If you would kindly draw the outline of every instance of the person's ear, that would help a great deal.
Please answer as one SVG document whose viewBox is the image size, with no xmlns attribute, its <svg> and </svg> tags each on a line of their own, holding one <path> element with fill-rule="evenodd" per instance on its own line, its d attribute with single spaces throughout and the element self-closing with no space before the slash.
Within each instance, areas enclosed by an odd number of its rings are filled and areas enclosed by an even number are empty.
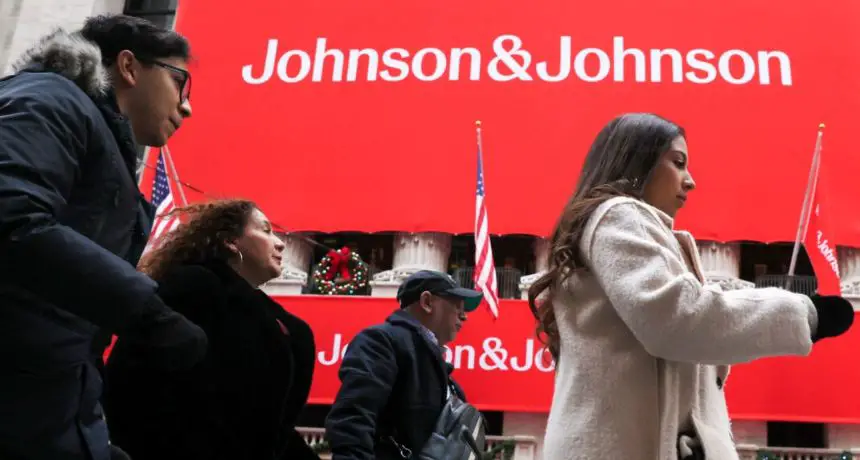
<svg viewBox="0 0 860 460">
<path fill-rule="evenodd" d="M 228 251 L 232 253 L 237 256 L 240 252 L 240 251 L 236 243 L 234 242 L 229 241 L 225 241 L 224 244 Z"/>
<path fill-rule="evenodd" d="M 431 314 L 433 309 L 432 303 L 432 299 L 433 295 L 428 291 L 421 292 L 419 299 L 419 304 L 422 310 L 424 310 L 427 314 Z"/>
<path fill-rule="evenodd" d="M 135 58 L 133 53 L 128 50 L 122 50 L 117 54 L 117 58 L 115 63 L 117 75 L 121 81 L 130 87 L 136 86 L 140 77 L 140 67 L 139 63 Z"/>
</svg>

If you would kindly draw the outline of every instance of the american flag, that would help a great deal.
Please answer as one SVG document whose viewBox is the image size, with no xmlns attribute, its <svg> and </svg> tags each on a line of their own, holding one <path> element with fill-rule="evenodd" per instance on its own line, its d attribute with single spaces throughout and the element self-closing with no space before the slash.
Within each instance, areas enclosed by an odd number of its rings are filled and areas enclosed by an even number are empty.
<svg viewBox="0 0 860 460">
<path fill-rule="evenodd" d="M 497 279 L 491 245 L 489 230 L 488 216 L 485 204 L 485 193 L 482 154 L 481 129 L 479 125 L 477 129 L 478 148 L 477 157 L 478 161 L 477 172 L 475 228 L 475 259 L 474 280 L 476 288 L 482 291 L 493 316 L 497 318 L 499 314 L 498 307 L 499 303 Z"/>
<path fill-rule="evenodd" d="M 176 215 L 168 215 L 175 207 L 175 205 L 165 165 L 165 156 L 163 152 L 159 151 L 159 155 L 156 167 L 156 171 L 152 194 L 152 204 L 157 208 L 156 215 L 148 242 L 144 252 L 148 252 L 159 239 L 166 233 L 175 229 L 180 223 L 180 218 Z"/>
</svg>

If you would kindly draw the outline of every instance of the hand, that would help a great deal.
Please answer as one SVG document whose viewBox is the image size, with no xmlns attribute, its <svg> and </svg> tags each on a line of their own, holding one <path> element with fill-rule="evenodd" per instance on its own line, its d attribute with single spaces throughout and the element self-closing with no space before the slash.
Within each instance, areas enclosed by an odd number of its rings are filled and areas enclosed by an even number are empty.
<svg viewBox="0 0 860 460">
<path fill-rule="evenodd" d="M 202 360 L 205 356 L 208 342 L 205 332 L 182 315 L 170 309 L 156 296 L 153 301 L 154 305 L 131 326 L 119 337 L 135 344 L 135 353 L 139 360 L 139 364 L 155 367 L 161 370 L 172 371 L 191 368 Z"/>
<path fill-rule="evenodd" d="M 813 333 L 813 342 L 826 338 L 839 336 L 847 331 L 853 323 L 855 314 L 853 307 L 850 302 L 839 296 L 822 296 L 814 295 L 810 297 L 816 309 L 818 320 L 816 329 Z"/>
</svg>

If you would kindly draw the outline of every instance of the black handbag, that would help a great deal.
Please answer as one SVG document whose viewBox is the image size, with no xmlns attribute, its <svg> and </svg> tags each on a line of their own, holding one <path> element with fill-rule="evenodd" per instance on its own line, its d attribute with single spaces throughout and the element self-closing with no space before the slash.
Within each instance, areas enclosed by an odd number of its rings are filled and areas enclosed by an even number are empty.
<svg viewBox="0 0 860 460">
<path fill-rule="evenodd" d="M 437 421 L 435 429 L 417 457 L 418 460 L 467 460 L 471 458 L 481 458 L 484 452 L 485 444 L 485 422 L 481 413 L 478 409 L 457 397 L 453 389 Z"/>
<path fill-rule="evenodd" d="M 447 400 L 436 422 L 434 430 L 420 452 L 414 452 L 409 448 L 399 443 L 394 436 L 388 436 L 385 440 L 396 448 L 403 459 L 418 460 L 468 460 L 472 458 L 482 458 L 486 443 L 486 423 L 480 411 L 457 396 L 456 388 L 452 387 Z"/>
</svg>

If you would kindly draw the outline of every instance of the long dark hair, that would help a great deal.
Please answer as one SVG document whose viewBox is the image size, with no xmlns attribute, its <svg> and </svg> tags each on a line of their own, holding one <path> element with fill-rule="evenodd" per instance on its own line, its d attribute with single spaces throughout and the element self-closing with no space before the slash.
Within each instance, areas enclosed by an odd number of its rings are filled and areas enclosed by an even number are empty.
<svg viewBox="0 0 860 460">
<path fill-rule="evenodd" d="M 649 113 L 633 113 L 622 115 L 612 120 L 601 130 L 592 144 L 584 162 L 574 194 L 564 208 L 551 238 L 547 272 L 532 285 L 528 293 L 529 305 L 538 323 L 537 332 L 539 338 L 548 348 L 554 359 L 558 362 L 560 340 L 557 323 L 552 304 L 556 288 L 576 270 L 586 268 L 579 250 L 579 242 L 584 228 L 593 211 L 603 202 L 615 196 L 628 196 L 641 199 L 643 191 L 662 153 L 668 150 L 674 138 L 686 135 L 680 126 L 664 118 Z"/>
<path fill-rule="evenodd" d="M 184 264 L 205 263 L 216 261 L 228 261 L 234 255 L 225 244 L 242 236 L 253 212 L 258 209 L 255 203 L 247 200 L 229 199 L 231 200 L 216 200 L 203 203 L 199 203 L 176 209 L 170 213 L 189 217 L 182 225 L 165 235 L 156 248 L 144 255 L 138 265 L 138 269 L 157 281 L 171 268 Z"/>
</svg>

